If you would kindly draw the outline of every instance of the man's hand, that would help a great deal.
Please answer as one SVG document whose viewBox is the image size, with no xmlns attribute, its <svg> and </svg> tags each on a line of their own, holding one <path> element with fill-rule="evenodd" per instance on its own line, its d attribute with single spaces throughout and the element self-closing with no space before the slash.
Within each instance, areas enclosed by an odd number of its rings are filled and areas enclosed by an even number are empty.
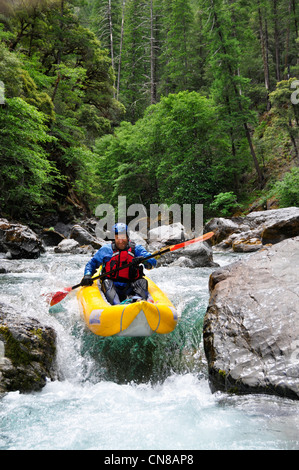
<svg viewBox="0 0 299 470">
<path fill-rule="evenodd" d="M 144 266 L 147 270 L 151 270 L 153 267 L 153 265 L 148 261 L 146 261 L 144 262 Z"/>
<path fill-rule="evenodd" d="M 133 265 L 137 266 L 143 262 L 144 258 L 145 257 L 140 256 L 142 257 L 135 257 L 132 262 Z"/>
<path fill-rule="evenodd" d="M 93 283 L 92 276 L 90 275 L 85 275 L 81 281 L 81 286 L 91 286 Z"/>
</svg>

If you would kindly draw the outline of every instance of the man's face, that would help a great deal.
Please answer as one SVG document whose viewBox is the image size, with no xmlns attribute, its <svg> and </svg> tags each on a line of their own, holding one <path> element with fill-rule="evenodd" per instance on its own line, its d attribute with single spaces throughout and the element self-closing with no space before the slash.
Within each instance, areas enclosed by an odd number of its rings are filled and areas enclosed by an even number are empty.
<svg viewBox="0 0 299 470">
<path fill-rule="evenodd" d="M 121 250 L 125 249 L 128 243 L 128 236 L 127 238 L 126 234 L 117 234 L 119 235 L 115 235 L 115 243 L 117 248 Z"/>
</svg>

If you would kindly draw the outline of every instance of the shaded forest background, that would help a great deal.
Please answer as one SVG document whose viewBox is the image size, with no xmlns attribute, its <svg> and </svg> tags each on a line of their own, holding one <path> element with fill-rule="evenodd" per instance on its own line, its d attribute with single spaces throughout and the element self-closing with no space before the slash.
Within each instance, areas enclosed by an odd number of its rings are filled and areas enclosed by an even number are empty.
<svg viewBox="0 0 299 470">
<path fill-rule="evenodd" d="M 141 203 L 148 207 L 151 203 L 204 204 L 204 217 L 245 212 L 253 208 L 280 207 L 299 204 L 299 150 L 298 145 L 299 93 L 298 31 L 299 9 L 294 0 L 0 0 L 0 135 L 1 149 L 0 172 L 0 211 L 3 216 L 47 226 L 76 217 L 92 214 L 99 203 L 117 204 L 118 195 L 126 195 L 128 204 Z"/>
</svg>

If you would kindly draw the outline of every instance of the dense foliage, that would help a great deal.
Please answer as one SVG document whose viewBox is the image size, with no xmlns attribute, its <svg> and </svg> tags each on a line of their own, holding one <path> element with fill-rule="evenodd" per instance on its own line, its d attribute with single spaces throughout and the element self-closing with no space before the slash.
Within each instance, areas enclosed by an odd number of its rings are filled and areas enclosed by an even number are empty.
<svg viewBox="0 0 299 470">
<path fill-rule="evenodd" d="M 0 179 L 1 215 L 31 220 L 39 216 L 41 224 L 46 214 L 65 213 L 66 207 L 72 207 L 73 213 L 90 212 L 100 202 L 116 203 L 118 195 L 126 195 L 129 203 L 204 203 L 206 217 L 218 213 L 226 214 L 259 196 L 264 200 L 271 196 L 276 197 L 280 205 L 298 204 L 298 152 L 299 86 L 298 43 L 299 9 L 294 0 L 12 0 L 2 0 L 0 10 L 0 94 L 4 92 L 5 103 L 0 106 L 0 136 L 1 142 Z"/>
</svg>

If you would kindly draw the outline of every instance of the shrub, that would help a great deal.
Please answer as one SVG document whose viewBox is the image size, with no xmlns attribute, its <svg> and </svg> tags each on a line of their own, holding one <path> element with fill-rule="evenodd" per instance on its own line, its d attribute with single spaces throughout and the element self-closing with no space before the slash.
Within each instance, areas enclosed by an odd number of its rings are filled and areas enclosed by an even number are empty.
<svg viewBox="0 0 299 470">
<path fill-rule="evenodd" d="M 221 193 L 214 197 L 214 201 L 210 204 L 210 208 L 211 210 L 217 212 L 218 216 L 224 217 L 228 216 L 234 207 L 236 207 L 237 199 L 236 195 L 232 192 L 221 192 Z"/>
<path fill-rule="evenodd" d="M 299 206 L 299 167 L 294 167 L 285 175 L 283 180 L 276 183 L 273 188 L 273 192 L 278 198 L 281 207 Z"/>
</svg>

